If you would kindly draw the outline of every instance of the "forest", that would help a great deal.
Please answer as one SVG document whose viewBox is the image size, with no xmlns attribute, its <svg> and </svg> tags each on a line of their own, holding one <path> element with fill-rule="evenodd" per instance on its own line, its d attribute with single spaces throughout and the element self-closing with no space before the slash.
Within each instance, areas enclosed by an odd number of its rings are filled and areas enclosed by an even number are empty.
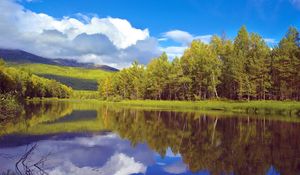
<svg viewBox="0 0 300 175">
<path fill-rule="evenodd" d="M 2 60 L 0 60 L 0 94 L 9 94 L 18 96 L 22 98 L 46 97 L 51 97 L 66 98 L 70 96 L 72 92 L 72 89 L 54 80 L 51 80 L 34 75 L 25 71 L 5 66 L 5 62 Z"/>
<path fill-rule="evenodd" d="M 25 71 L 18 69 L 6 66 L 4 61 L 0 59 L 0 111 L 1 111 L 0 115 L 0 119 L 4 119 L 11 116 L 15 116 L 22 111 L 22 107 L 21 102 L 28 98 L 33 98 L 37 97 L 40 98 L 44 97 L 48 98 L 52 97 L 63 98 L 67 98 L 71 96 L 72 92 L 72 88 L 66 86 L 54 80 L 51 80 L 37 76 Z"/>
<path fill-rule="evenodd" d="M 153 59 L 146 65 L 142 65 L 135 61 L 131 66 L 105 78 L 100 80 L 98 89 L 101 97 L 104 99 L 140 99 L 163 100 L 200 100 L 220 98 L 222 99 L 243 100 L 299 100 L 300 98 L 300 59 L 300 39 L 298 30 L 294 27 L 290 27 L 285 35 L 277 45 L 273 47 L 269 47 L 261 36 L 256 33 L 249 33 L 244 25 L 242 26 L 234 40 L 227 39 L 226 36 L 213 36 L 209 44 L 204 43 L 199 40 L 194 40 L 185 51 L 182 57 L 176 57 L 171 62 L 165 52 L 160 57 Z"/>
</svg>

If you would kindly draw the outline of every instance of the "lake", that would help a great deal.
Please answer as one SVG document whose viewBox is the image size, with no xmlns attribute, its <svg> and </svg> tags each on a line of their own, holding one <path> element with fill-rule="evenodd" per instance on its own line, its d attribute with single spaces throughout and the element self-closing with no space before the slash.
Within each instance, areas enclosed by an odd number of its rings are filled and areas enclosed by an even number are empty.
<svg viewBox="0 0 300 175">
<path fill-rule="evenodd" d="M 43 102 L 27 103 L 24 107 L 22 114 L 1 122 L 0 139 L 0 174 L 30 174 L 71 175 L 123 175 L 140 174 L 155 175 L 170 174 L 190 175 L 194 174 L 205 175 L 230 174 L 243 175 L 300 175 L 300 119 L 277 116 L 252 116 L 244 114 L 228 114 L 221 112 L 203 112 L 188 110 L 167 110 L 134 108 L 84 102 L 58 102 Z"/>
</svg>

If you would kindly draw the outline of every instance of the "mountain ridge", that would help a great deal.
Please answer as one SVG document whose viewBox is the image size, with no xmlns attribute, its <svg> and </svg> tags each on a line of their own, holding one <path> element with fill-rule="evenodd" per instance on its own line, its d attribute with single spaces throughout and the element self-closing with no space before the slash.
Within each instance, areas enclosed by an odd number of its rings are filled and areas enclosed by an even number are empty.
<svg viewBox="0 0 300 175">
<path fill-rule="evenodd" d="M 36 55 L 19 49 L 8 49 L 0 48 L 0 58 L 4 59 L 7 62 L 17 63 L 20 64 L 33 63 L 46 64 L 60 66 L 78 67 L 82 68 L 91 69 L 100 69 L 106 71 L 115 72 L 119 71 L 119 70 L 113 67 L 106 65 L 97 65 L 93 63 L 80 63 L 73 59 L 53 58 L 48 58 Z"/>
</svg>

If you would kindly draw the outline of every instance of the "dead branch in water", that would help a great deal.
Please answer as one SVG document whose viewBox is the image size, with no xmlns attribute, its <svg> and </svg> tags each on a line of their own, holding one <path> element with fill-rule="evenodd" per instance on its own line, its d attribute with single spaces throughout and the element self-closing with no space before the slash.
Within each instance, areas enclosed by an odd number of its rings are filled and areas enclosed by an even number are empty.
<svg viewBox="0 0 300 175">
<path fill-rule="evenodd" d="M 47 160 L 47 159 L 50 154 L 49 152 L 47 155 L 41 157 L 41 159 L 34 163 L 29 163 L 33 161 L 29 160 L 31 155 L 33 155 L 37 147 L 37 144 L 35 144 L 27 151 L 26 151 L 24 155 L 22 155 L 20 159 L 16 162 L 15 166 L 16 168 L 16 172 L 20 175 L 33 175 L 37 174 L 42 175 L 48 175 L 48 174 L 43 168 L 44 165 Z M 22 169 L 22 170 L 20 169 L 21 167 Z M 27 148 L 25 149 L 27 150 Z"/>
</svg>

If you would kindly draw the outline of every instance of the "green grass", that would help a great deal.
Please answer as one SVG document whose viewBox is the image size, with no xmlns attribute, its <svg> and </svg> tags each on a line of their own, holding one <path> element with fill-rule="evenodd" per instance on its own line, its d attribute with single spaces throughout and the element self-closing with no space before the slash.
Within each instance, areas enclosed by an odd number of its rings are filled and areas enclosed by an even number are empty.
<svg viewBox="0 0 300 175">
<path fill-rule="evenodd" d="M 145 100 L 127 100 L 116 102 L 103 101 L 95 99 L 84 99 L 75 98 L 71 99 L 59 99 L 61 101 L 65 101 L 81 103 L 92 103 L 96 105 L 108 104 L 117 107 L 125 107 L 146 109 L 163 110 L 186 111 L 211 111 L 218 112 L 222 114 L 228 113 L 235 114 L 233 113 L 244 114 L 248 114 L 270 116 L 275 116 L 279 117 L 285 116 L 300 117 L 300 102 L 294 101 L 231 101 L 212 100 L 200 101 L 167 101 Z M 43 100 L 56 101 L 57 99 L 45 99 Z"/>
<path fill-rule="evenodd" d="M 201 101 L 194 102 L 184 101 L 164 101 L 142 100 L 136 100 L 132 101 L 122 101 L 117 103 L 129 106 L 151 107 L 168 108 L 179 108 L 192 109 L 201 110 L 208 111 L 206 110 L 213 111 L 226 111 L 242 113 L 261 114 L 270 114 L 294 116 L 300 115 L 300 102 L 290 101 L 232 101 L 219 101 L 215 100 Z"/>
<path fill-rule="evenodd" d="M 99 99 L 100 97 L 99 93 L 98 91 L 82 90 L 75 90 L 73 93 L 72 97 L 70 98 L 77 99 Z"/>
<path fill-rule="evenodd" d="M 89 69 L 74 67 L 60 66 L 41 64 L 11 64 L 10 66 L 25 70 L 34 74 L 48 78 L 54 79 L 58 81 L 71 87 L 76 90 L 96 90 L 97 88 L 97 84 L 98 80 L 110 75 L 114 73 L 106 71 L 105 71 L 98 69 Z"/>
</svg>

